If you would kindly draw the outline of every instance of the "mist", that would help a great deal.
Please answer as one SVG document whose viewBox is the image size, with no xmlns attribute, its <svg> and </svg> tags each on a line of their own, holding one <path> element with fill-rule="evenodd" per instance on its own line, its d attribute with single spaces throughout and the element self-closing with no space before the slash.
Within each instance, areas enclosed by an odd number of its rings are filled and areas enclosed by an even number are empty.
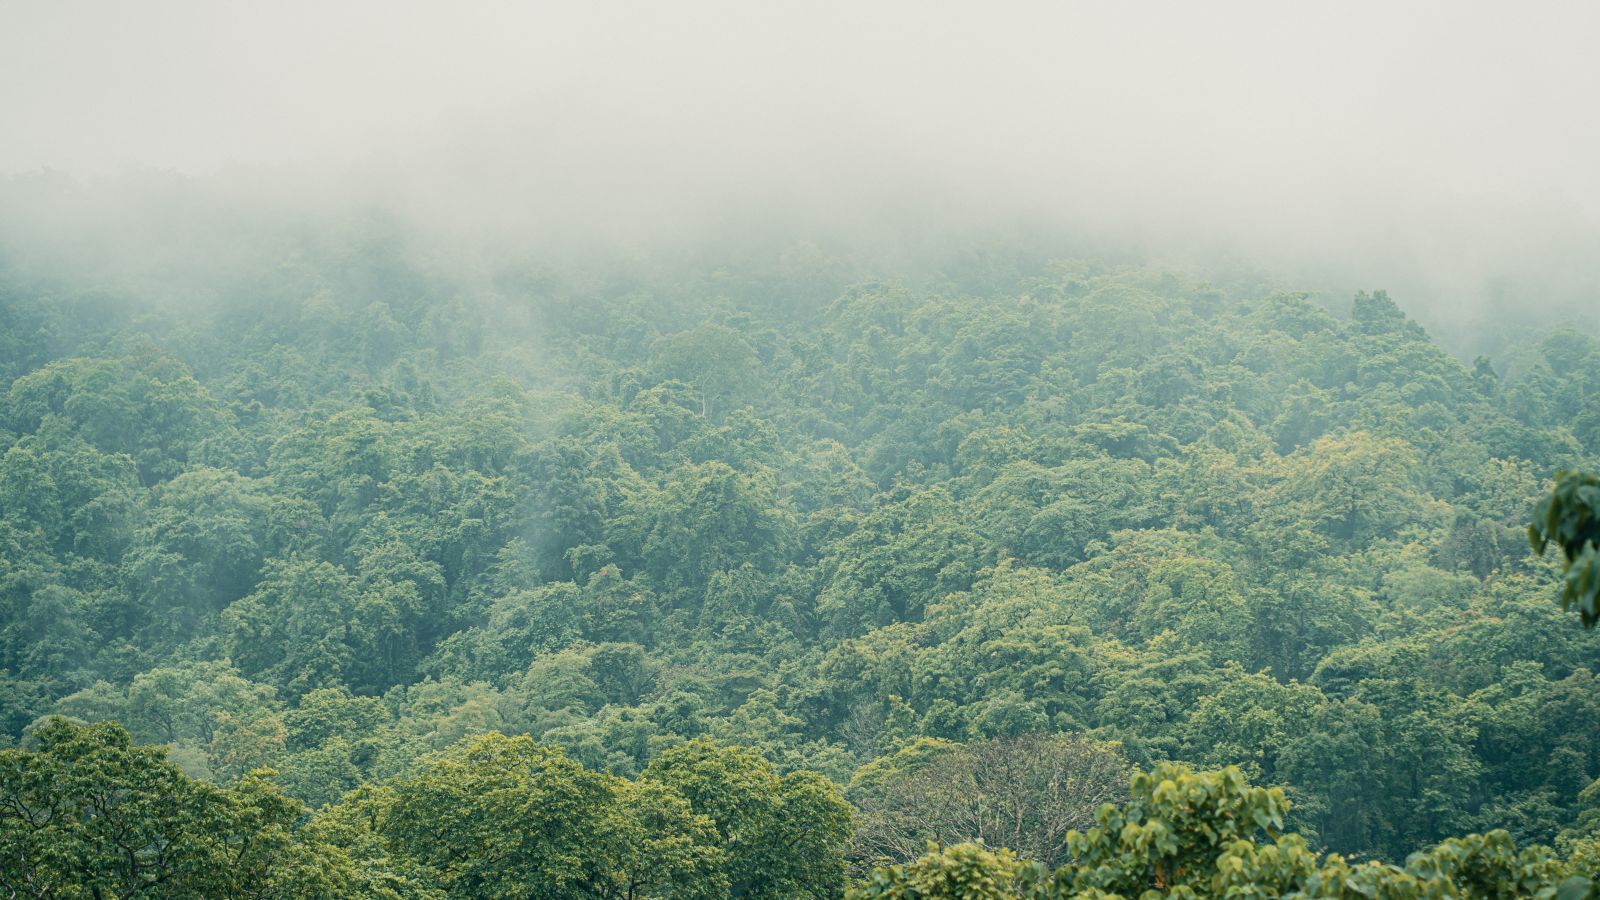
<svg viewBox="0 0 1600 900">
<path fill-rule="evenodd" d="M 1124 254 L 1202 272 L 1243 264 L 1341 303 L 1356 289 L 1382 287 L 1452 343 L 1504 317 L 1548 319 L 1591 308 L 1600 287 L 1600 127 L 1589 113 L 1600 90 L 1600 66 L 1587 45 L 1600 20 L 1592 4 L 1378 4 L 1170 3 L 846 4 L 475 4 L 466 10 L 419 2 L 61 4 L 11 3 L 0 13 L 0 107 L 6 110 L 0 228 L 9 256 L 71 269 L 194 266 L 197 251 L 219 266 L 257 258 L 262 230 L 381 211 L 416 235 L 420 246 L 559 256 L 649 252 L 761 240 L 849 249 L 879 266 L 997 235 L 1024 236 L 1048 254 Z"/>
</svg>

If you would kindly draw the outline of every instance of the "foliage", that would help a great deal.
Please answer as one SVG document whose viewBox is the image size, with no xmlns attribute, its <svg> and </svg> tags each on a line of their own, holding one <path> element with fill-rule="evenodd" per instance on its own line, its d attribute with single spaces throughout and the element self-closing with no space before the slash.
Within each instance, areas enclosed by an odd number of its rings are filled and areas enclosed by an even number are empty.
<svg viewBox="0 0 1600 900">
<path fill-rule="evenodd" d="M 1242 830 L 1228 847 L 1181 838 L 1173 853 L 1213 854 L 1250 842 L 1236 893 L 1337 868 L 1326 853 L 1386 862 L 1337 876 L 1374 894 L 1418 848 L 1449 846 L 1469 867 L 1553 843 L 1578 859 L 1596 830 L 1600 647 L 1547 598 L 1558 591 L 1592 624 L 1594 481 L 1568 473 L 1535 516 L 1535 547 L 1561 546 L 1563 569 L 1518 549 L 1546 473 L 1600 466 L 1600 339 L 1576 332 L 1484 339 L 1472 366 L 1457 360 L 1380 291 L 1343 303 L 1282 291 L 1235 271 L 1209 283 L 1155 269 L 984 251 L 884 284 L 878 265 L 801 247 L 777 254 L 571 262 L 419 251 L 381 222 L 263 229 L 250 268 L 184 294 L 6 268 L 0 278 L 0 472 L 0 741 L 22 772 L 91 754 L 77 737 L 40 756 L 51 715 L 122 724 L 133 742 L 104 756 L 192 799 L 192 812 L 161 807 L 175 829 L 197 816 L 226 836 L 231 808 L 295 809 L 260 817 L 289 861 L 283 878 L 342 878 L 351 895 L 419 897 L 525 890 L 479 850 L 505 852 L 570 895 L 833 895 L 865 864 L 902 865 L 912 881 L 1000 866 L 995 891 L 1040 884 L 1034 865 L 1071 866 L 1064 830 L 1099 827 L 1087 818 L 1127 767 L 1182 763 L 1282 788 L 1280 840 Z M 1093 851 L 1110 890 L 1149 890 L 1168 850 L 1107 845 Z M 1118 815 L 1233 834 L 1160 805 L 1151 790 Z M 1246 790 L 1231 777 L 1174 784 L 1213 804 Z M 1503 829 L 1519 849 L 1487 837 L 1467 851 L 1442 840 Z M 917 863 L 929 838 L 941 842 L 940 863 Z"/>
<path fill-rule="evenodd" d="M 1561 600 L 1564 609 L 1576 607 L 1585 628 L 1592 628 L 1600 619 L 1600 477 L 1589 472 L 1557 472 L 1555 485 L 1550 495 L 1539 502 L 1529 529 L 1529 539 L 1535 553 L 1542 555 L 1551 541 L 1556 544 L 1563 554 Z"/>
<path fill-rule="evenodd" d="M 537 745 L 528 738 L 488 734 L 433 762 L 423 773 L 397 782 L 380 813 L 379 831 L 389 843 L 418 864 L 449 896 L 522 897 L 534 883 L 550 897 L 630 897 L 666 891 L 687 896 L 716 896 L 722 883 L 722 850 L 713 843 L 710 822 L 694 814 L 683 797 L 595 773 L 567 759 L 558 749 Z"/>
<path fill-rule="evenodd" d="M 732 895 L 742 897 L 834 896 L 844 887 L 843 848 L 850 834 L 850 811 L 836 787 L 812 773 L 800 772 L 779 776 L 767 762 L 745 751 L 700 739 L 666 750 L 645 771 L 642 782 L 666 785 L 686 798 L 696 814 L 708 817 L 727 853 L 726 871 Z"/>
<path fill-rule="evenodd" d="M 1068 831 L 1089 825 L 1097 808 L 1121 795 L 1128 766 L 1118 746 L 1062 734 L 1034 734 L 959 745 L 923 740 L 859 769 L 848 796 L 861 809 L 856 834 L 856 856 L 865 860 L 914 858 L 928 842 L 949 845 L 975 841 L 1010 849 L 1025 858 L 1055 865 L 1066 859 Z"/>
<path fill-rule="evenodd" d="M 992 852 L 978 843 L 936 847 L 914 862 L 875 870 L 848 895 L 855 900 L 871 898 L 1119 898 L 1275 897 L 1496 898 L 1582 898 L 1600 895 L 1590 878 L 1541 847 L 1520 850 L 1504 830 L 1447 840 L 1431 850 L 1413 854 L 1403 867 L 1373 862 L 1353 864 L 1336 855 L 1318 857 L 1299 835 L 1279 832 L 1288 805 L 1280 790 L 1251 787 L 1234 768 L 1199 774 L 1180 766 L 1166 765 L 1133 775 L 1130 802 L 1121 808 L 1107 804 L 1098 813 L 1099 825 L 1071 836 L 1072 858 L 1053 872 L 1038 863 L 1022 863 L 1007 851 Z"/>
<path fill-rule="evenodd" d="M 163 758 L 162 748 L 134 745 L 125 731 L 113 723 L 84 726 L 57 717 L 44 722 L 30 736 L 34 749 L 0 750 L 0 883 L 11 895 L 37 897 L 158 896 L 162 897 L 239 896 L 316 897 L 344 891 L 351 875 L 317 846 L 298 841 L 295 826 L 303 811 L 299 804 L 280 794 L 261 773 L 253 773 L 229 788 L 218 787 L 189 778 Z"/>
</svg>

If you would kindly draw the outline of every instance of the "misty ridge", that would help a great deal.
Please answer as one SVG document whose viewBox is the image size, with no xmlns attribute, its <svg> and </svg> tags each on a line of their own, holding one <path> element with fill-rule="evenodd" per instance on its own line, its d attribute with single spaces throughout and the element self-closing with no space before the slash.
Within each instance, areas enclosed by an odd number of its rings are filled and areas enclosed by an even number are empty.
<svg viewBox="0 0 1600 900">
<path fill-rule="evenodd" d="M 536 269 L 552 276 L 577 275 L 610 266 L 699 270 L 777 264 L 787 253 L 823 253 L 834 265 L 830 290 L 882 278 L 920 286 L 948 284 L 950 269 L 983 255 L 1000 256 L 1021 275 L 1037 273 L 1054 260 L 1088 259 L 1153 266 L 1245 291 L 1304 291 L 1341 317 L 1355 292 L 1382 287 L 1458 354 L 1501 351 L 1508 336 L 1532 334 L 1558 323 L 1592 332 L 1589 311 L 1600 288 L 1592 264 L 1600 230 L 1569 206 L 1500 201 L 1423 203 L 1400 194 L 1384 194 L 1369 210 L 1334 210 L 1279 199 L 1271 216 L 1251 214 L 1252 198 L 1166 196 L 1121 203 L 1105 197 L 1046 200 L 1049 188 L 968 195 L 959 179 L 875 177 L 848 170 L 792 183 L 678 169 L 660 158 L 548 163 L 535 144 L 512 164 L 426 162 L 398 173 L 382 166 L 240 166 L 206 176 L 155 170 L 83 179 L 51 170 L 7 176 L 0 184 L 0 259 L 18 276 L 82 288 L 115 285 L 139 304 L 170 306 L 185 297 L 221 304 L 249 301 L 227 289 L 309 247 L 338 245 L 360 228 L 375 227 L 421 265 L 485 294 L 497 271 Z M 644 178 L 641 172 L 658 172 L 669 190 L 616 188 Z M 1101 176 L 1091 163 L 1076 170 L 1091 180 Z"/>
<path fill-rule="evenodd" d="M 0 4 L 0 895 L 38 897 L 655 900 L 1022 900 L 1227 897 L 1600 899 L 1600 232 L 1599 13 L 1591 4 L 1361 3 L 635 3 L 235 2 Z"/>
<path fill-rule="evenodd" d="M 0 84 L 12 125 L 1 160 L 0 225 L 10 261 L 83 278 L 100 268 L 175 274 L 208 265 L 207 281 L 269 260 L 282 241 L 374 217 L 436 262 L 480 272 L 513 261 L 557 268 L 596 258 L 774 256 L 793 244 L 819 246 L 864 278 L 924 278 L 952 254 L 1001 245 L 1040 257 L 1148 262 L 1223 281 L 1247 271 L 1343 311 L 1356 290 L 1384 289 L 1460 353 L 1488 349 L 1507 328 L 1566 319 L 1589 308 L 1600 289 L 1592 256 L 1600 241 L 1600 129 L 1581 113 L 1600 87 L 1576 40 L 1595 15 L 1580 4 L 1545 4 L 1515 18 L 1450 4 L 1287 9 L 1255 2 L 1212 11 L 1158 4 L 1147 17 L 1094 4 L 1005 4 L 990 12 L 823 3 L 804 13 L 708 2 L 646 12 L 611 3 L 561 12 L 490 3 L 456 14 L 424 4 L 343 4 L 334 12 L 290 5 L 273 15 L 233 3 L 159 16 L 71 3 L 20 9 Z"/>
</svg>

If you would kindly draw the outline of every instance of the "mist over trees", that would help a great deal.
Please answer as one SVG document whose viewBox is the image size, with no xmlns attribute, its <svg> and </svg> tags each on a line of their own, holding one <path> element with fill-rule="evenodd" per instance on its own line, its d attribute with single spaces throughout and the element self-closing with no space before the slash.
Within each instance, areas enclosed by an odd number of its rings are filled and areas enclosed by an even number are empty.
<svg viewBox="0 0 1600 900">
<path fill-rule="evenodd" d="M 1600 538 L 1600 157 L 1593 7 L 1553 2 L 1494 12 L 1468 5 L 912 4 L 431 4 L 418 2 L 101 4 L 67 0 L 0 11 L 0 894 L 17 897 L 532 898 L 747 900 L 1195 897 L 1600 897 Z"/>
<path fill-rule="evenodd" d="M 1595 641 L 1559 603 L 1561 564 L 1530 555 L 1524 528 L 1556 469 L 1596 467 L 1600 432 L 1589 427 L 1600 339 L 1566 329 L 1470 364 L 1439 348 L 1387 293 L 1362 293 L 1342 312 L 1268 285 L 1224 287 L 1157 269 L 972 253 L 917 281 L 838 283 L 846 266 L 803 246 L 715 270 L 663 256 L 606 269 L 509 266 L 465 277 L 455 260 L 428 264 L 380 221 L 315 234 L 254 282 L 252 304 L 116 294 L 14 270 L 4 307 L 12 379 L 2 401 L 0 647 L 7 738 L 8 878 L 88 879 L 183 893 L 211 854 L 262 846 L 224 825 L 189 825 L 148 804 L 132 850 L 56 817 L 87 802 L 49 768 L 185 784 L 195 814 L 268 824 L 249 804 L 271 804 L 278 851 L 236 871 L 254 890 L 371 895 L 519 896 L 531 877 L 576 896 L 833 895 L 876 867 L 978 839 L 1066 873 L 1086 864 L 1102 803 L 1130 803 L 1128 774 L 1179 760 L 1283 791 L 1274 826 L 1316 851 L 1391 861 L 1468 832 L 1555 849 L 1533 877 L 1588 873 L 1600 748 Z M 129 851 L 138 862 L 123 871 L 81 861 Z"/>
</svg>

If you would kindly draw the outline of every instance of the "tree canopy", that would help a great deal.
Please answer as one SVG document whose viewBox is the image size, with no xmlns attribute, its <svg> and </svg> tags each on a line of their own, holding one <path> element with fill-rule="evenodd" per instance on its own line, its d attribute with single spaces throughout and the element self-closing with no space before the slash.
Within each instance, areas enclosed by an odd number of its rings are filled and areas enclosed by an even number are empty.
<svg viewBox="0 0 1600 900">
<path fill-rule="evenodd" d="M 1460 358 L 1409 316 L 1407 297 L 1291 294 L 1258 274 L 1218 270 L 1207 280 L 1162 269 L 1000 250 L 956 256 L 888 281 L 868 263 L 818 252 L 570 261 L 420 253 L 380 223 L 360 221 L 264 237 L 259 253 L 282 259 L 183 296 L 0 263 L 0 491 L 0 738 L 7 889 L 21 896 L 837 897 L 850 888 L 931 896 L 973 878 L 997 892 L 1377 895 L 1413 881 L 1426 896 L 1510 894 L 1593 875 L 1600 807 L 1600 641 L 1600 503 L 1600 338 L 1580 331 L 1487 333 Z"/>
</svg>

